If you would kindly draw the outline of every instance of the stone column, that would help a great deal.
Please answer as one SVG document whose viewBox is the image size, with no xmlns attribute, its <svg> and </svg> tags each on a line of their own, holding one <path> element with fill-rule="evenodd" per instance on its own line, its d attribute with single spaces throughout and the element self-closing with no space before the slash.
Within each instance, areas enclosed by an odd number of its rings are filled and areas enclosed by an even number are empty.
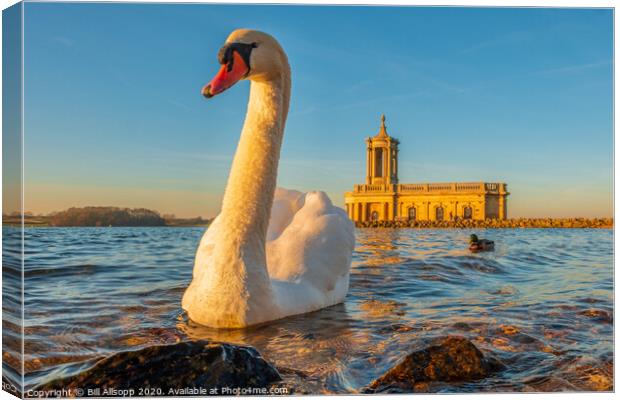
<svg viewBox="0 0 620 400">
<path fill-rule="evenodd" d="M 498 219 L 502 220 L 505 219 L 506 219 L 506 211 L 505 200 L 505 196 L 504 194 L 500 194 L 499 197 L 499 208 Z"/>
<path fill-rule="evenodd" d="M 394 173 L 395 179 L 395 183 L 398 183 L 398 168 L 399 170 L 398 163 L 398 149 L 396 149 L 395 152 L 395 169 Z"/>
<path fill-rule="evenodd" d="M 374 166 L 375 160 L 375 156 L 373 147 L 369 147 L 369 156 L 368 154 L 369 160 L 369 180 L 368 178 L 369 184 L 373 184 L 373 179 L 375 172 Z"/>
<path fill-rule="evenodd" d="M 371 178 L 372 176 L 372 157 L 372 151 L 371 146 L 367 146 L 367 150 L 366 167 L 367 165 L 366 172 L 366 184 L 371 184 L 372 182 Z"/>
<path fill-rule="evenodd" d="M 395 219 L 394 210 L 394 200 L 392 199 L 388 204 L 388 220 L 389 220 L 393 221 Z"/>
<path fill-rule="evenodd" d="M 391 164 L 391 150 L 389 146 L 384 149 L 384 153 L 387 155 L 385 164 L 386 166 L 385 183 L 390 185 L 391 181 L 391 173 L 392 169 Z"/>
<path fill-rule="evenodd" d="M 364 202 L 362 204 L 362 214 L 360 217 L 360 221 L 367 221 L 367 204 L 368 203 Z"/>
</svg>

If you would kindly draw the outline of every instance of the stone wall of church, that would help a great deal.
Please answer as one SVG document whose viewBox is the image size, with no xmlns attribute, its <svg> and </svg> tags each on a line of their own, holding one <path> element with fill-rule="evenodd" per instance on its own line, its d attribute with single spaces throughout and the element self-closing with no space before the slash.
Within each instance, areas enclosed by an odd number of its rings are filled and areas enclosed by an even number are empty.
<svg viewBox="0 0 620 400">
<path fill-rule="evenodd" d="M 506 219 L 506 212 L 502 213 L 500 205 L 500 195 L 486 195 L 475 192 L 471 193 L 424 195 L 405 195 L 397 193 L 391 193 L 380 196 L 360 193 L 348 193 L 345 199 L 346 210 L 350 218 L 354 221 L 359 222 L 376 220 L 380 221 L 393 220 L 409 220 L 450 221 L 460 219 L 482 220 L 491 218 Z"/>
<path fill-rule="evenodd" d="M 461 194 L 457 195 L 445 195 L 425 196 L 407 195 L 398 197 L 398 219 L 432 220 L 430 221 L 443 220 L 466 219 L 485 219 L 485 204 L 484 197 L 477 194 Z"/>
</svg>

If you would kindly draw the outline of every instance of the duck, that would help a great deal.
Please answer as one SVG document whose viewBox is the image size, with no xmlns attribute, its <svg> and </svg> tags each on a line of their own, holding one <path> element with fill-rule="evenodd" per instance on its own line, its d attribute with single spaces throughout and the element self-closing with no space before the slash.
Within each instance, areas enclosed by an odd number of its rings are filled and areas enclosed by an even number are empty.
<svg viewBox="0 0 620 400">
<path fill-rule="evenodd" d="M 484 239 L 479 239 L 476 234 L 471 234 L 469 242 L 470 244 L 468 249 L 472 252 L 491 251 L 494 250 L 494 242 L 490 240 Z"/>
<path fill-rule="evenodd" d="M 245 119 L 225 189 L 220 212 L 202 236 L 195 255 L 192 279 L 182 298 L 182 307 L 190 320 L 204 326 L 225 329 L 243 328 L 295 315 L 308 313 L 343 302 L 348 291 L 352 255 L 355 244 L 354 227 L 346 212 L 333 204 L 324 191 L 303 192 L 276 187 L 277 175 L 282 141 L 289 108 L 291 84 L 291 69 L 285 51 L 275 38 L 266 33 L 249 29 L 238 29 L 231 33 L 218 53 L 219 70 L 213 79 L 202 88 L 202 95 L 208 99 L 218 96 L 241 80 L 250 80 L 250 92 Z"/>
</svg>

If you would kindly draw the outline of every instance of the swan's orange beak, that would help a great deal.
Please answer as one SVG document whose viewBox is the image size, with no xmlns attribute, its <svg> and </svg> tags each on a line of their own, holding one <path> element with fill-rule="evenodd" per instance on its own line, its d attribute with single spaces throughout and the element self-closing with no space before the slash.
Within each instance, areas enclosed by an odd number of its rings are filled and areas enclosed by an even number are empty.
<svg viewBox="0 0 620 400">
<path fill-rule="evenodd" d="M 237 82 L 248 74 L 249 68 L 241 56 L 235 51 L 233 51 L 233 57 L 230 63 L 222 65 L 219 71 L 210 83 L 202 88 L 202 93 L 206 98 L 210 98 L 224 91 L 232 86 Z"/>
</svg>

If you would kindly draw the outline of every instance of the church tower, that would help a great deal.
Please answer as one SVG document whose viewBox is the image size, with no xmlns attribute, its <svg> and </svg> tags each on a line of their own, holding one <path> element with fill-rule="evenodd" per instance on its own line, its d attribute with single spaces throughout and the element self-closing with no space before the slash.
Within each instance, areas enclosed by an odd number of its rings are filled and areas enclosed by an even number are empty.
<svg viewBox="0 0 620 400">
<path fill-rule="evenodd" d="M 398 184 L 398 149 L 399 141 L 395 138 L 389 136 L 385 124 L 385 115 L 381 115 L 381 126 L 378 134 L 373 137 L 366 138 L 367 152 L 366 184 L 378 184 L 383 185 Z"/>
</svg>

